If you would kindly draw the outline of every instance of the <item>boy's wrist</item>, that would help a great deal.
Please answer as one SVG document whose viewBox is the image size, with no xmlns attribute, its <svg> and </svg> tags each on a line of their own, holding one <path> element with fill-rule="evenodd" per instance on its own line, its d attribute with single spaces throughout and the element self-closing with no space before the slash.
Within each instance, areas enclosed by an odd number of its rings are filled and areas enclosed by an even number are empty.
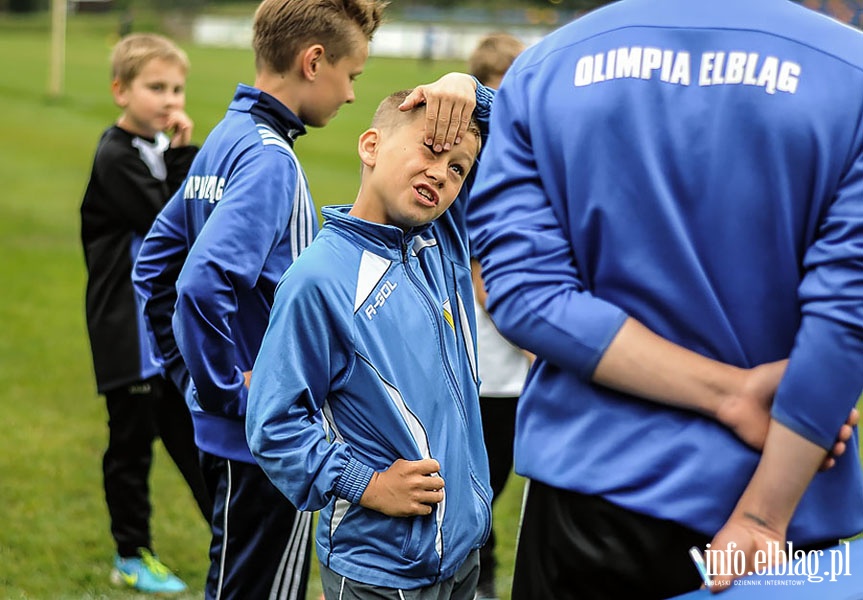
<svg viewBox="0 0 863 600">
<path fill-rule="evenodd" d="M 359 504 L 361 498 L 375 473 L 375 470 L 350 456 L 341 474 L 336 481 L 333 487 L 333 492 L 335 496 L 342 498 L 354 504 Z"/>
</svg>

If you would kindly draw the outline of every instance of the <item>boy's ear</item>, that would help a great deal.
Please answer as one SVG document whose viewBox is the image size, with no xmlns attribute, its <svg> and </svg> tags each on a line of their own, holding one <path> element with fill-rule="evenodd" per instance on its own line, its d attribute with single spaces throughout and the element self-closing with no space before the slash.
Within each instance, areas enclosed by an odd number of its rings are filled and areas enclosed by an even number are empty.
<svg viewBox="0 0 863 600">
<path fill-rule="evenodd" d="M 358 153 L 362 163 L 366 166 L 371 167 L 375 167 L 381 136 L 381 130 L 374 128 L 370 128 L 360 135 L 358 142 Z"/>
<path fill-rule="evenodd" d="M 127 88 L 127 86 L 122 83 L 116 78 L 112 80 L 111 87 L 111 92 L 116 105 L 121 108 L 125 108 L 128 103 L 125 93 Z"/>
<path fill-rule="evenodd" d="M 303 78 L 310 81 L 314 81 L 320 68 L 321 61 L 326 60 L 325 49 L 321 44 L 314 44 L 305 49 L 301 54 L 300 63 Z"/>
</svg>

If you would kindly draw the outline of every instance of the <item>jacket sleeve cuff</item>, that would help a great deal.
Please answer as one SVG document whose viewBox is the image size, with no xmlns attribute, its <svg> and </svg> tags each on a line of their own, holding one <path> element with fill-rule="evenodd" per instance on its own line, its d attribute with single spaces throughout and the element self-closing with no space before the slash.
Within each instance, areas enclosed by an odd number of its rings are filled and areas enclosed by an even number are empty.
<svg viewBox="0 0 863 600">
<path fill-rule="evenodd" d="M 338 497 L 347 500 L 353 504 L 358 504 L 374 473 L 373 469 L 353 458 L 349 458 L 342 473 L 338 478 L 334 486 L 333 492 Z"/>
<path fill-rule="evenodd" d="M 495 95 L 495 91 L 491 88 L 485 86 L 474 77 L 476 84 L 476 107 L 475 109 L 477 118 L 483 119 L 487 119 L 490 114 Z"/>
</svg>

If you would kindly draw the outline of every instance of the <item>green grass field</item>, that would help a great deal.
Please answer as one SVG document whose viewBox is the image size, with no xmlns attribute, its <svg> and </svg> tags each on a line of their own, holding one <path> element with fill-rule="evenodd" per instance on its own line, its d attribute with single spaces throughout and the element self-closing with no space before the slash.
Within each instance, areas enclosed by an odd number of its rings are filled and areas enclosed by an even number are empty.
<svg viewBox="0 0 863 600">
<path fill-rule="evenodd" d="M 117 117 L 110 98 L 107 59 L 117 28 L 117 16 L 74 16 L 69 21 L 64 95 L 58 99 L 47 98 L 50 45 L 47 15 L 22 18 L 0 17 L 0 300 L 0 405 L 3 428 L 0 437 L 0 600 L 127 598 L 146 597 L 111 587 L 108 578 L 113 550 L 101 485 L 101 460 L 107 438 L 105 402 L 96 394 L 85 327 L 83 304 L 85 273 L 79 238 L 79 208 L 93 153 L 101 132 Z M 344 108 L 330 125 L 299 140 L 297 147 L 318 205 L 352 202 L 358 181 L 356 137 L 366 126 L 379 99 L 392 90 L 430 81 L 448 71 L 464 67 L 458 63 L 421 65 L 416 61 L 372 58 L 356 87 L 358 102 Z M 198 515 L 192 499 L 163 449 L 159 446 L 152 476 L 154 546 L 161 556 L 192 588 L 183 598 L 200 598 L 207 565 L 208 528 Z M 195 141 L 200 142 L 223 114 L 237 82 L 253 83 L 252 51 L 203 48 L 183 43 L 191 58 L 187 110 L 196 123 Z M 495 524 L 500 542 L 498 584 L 507 599 L 523 482 L 515 478 L 496 505 Z M 314 573 L 309 598 L 317 600 L 320 587 Z"/>
<path fill-rule="evenodd" d="M 116 16 L 74 16 L 68 24 L 64 96 L 48 100 L 50 40 L 46 15 L 22 18 L 0 17 L 0 287 L 0 369 L 3 432 L 0 445 L 0 599 L 134 598 L 138 595 L 113 588 L 107 580 L 113 550 L 101 485 L 101 457 L 107 437 L 105 401 L 96 395 L 83 314 L 84 266 L 79 240 L 79 208 L 95 146 L 103 129 L 118 115 L 109 95 L 108 56 L 117 28 Z M 415 61 L 372 59 L 356 87 L 358 102 L 344 108 L 327 128 L 313 131 L 296 144 L 318 205 L 352 202 L 358 181 L 357 135 L 365 128 L 378 101 L 389 91 L 430 81 L 460 64 L 440 64 L 422 67 Z M 155 550 L 192 586 L 186 598 L 200 597 L 207 565 L 208 530 L 166 453 L 159 445 L 152 480 L 154 509 L 153 524 Z M 196 123 L 195 141 L 200 142 L 223 114 L 238 82 L 253 83 L 252 51 L 202 48 L 183 43 L 191 58 L 187 110 Z M 500 501 L 501 588 L 508 587 L 521 490 L 517 480 Z M 309 598 L 317 599 L 320 588 L 315 574 Z"/>
</svg>

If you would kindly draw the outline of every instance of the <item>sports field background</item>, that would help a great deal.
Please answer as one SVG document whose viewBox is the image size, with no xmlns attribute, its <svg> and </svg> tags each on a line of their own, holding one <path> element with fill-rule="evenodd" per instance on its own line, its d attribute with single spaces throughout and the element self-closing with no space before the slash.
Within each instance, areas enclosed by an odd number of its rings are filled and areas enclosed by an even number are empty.
<svg viewBox="0 0 863 600">
<path fill-rule="evenodd" d="M 79 208 L 99 134 L 118 116 L 109 93 L 108 56 L 118 28 L 117 15 L 85 15 L 69 16 L 64 94 L 60 99 L 47 99 L 50 40 L 48 15 L 21 17 L 0 16 L 0 600 L 126 599 L 148 597 L 116 589 L 107 582 L 113 550 L 101 485 L 101 459 L 107 437 L 106 412 L 103 399 L 96 395 L 83 314 L 85 271 L 79 239 Z M 465 68 L 459 63 L 421 64 L 417 61 L 372 58 L 356 85 L 357 103 L 342 108 L 338 117 L 324 129 L 312 130 L 296 144 L 318 206 L 352 202 L 358 181 L 357 135 L 365 128 L 379 99 L 395 89 L 427 82 L 448 71 Z M 192 588 L 182 599 L 200 598 L 207 565 L 208 531 L 176 469 L 159 444 L 152 479 L 154 549 Z M 196 124 L 195 142 L 200 143 L 223 114 L 238 82 L 253 83 L 252 51 L 195 47 L 180 40 L 191 58 L 187 110 Z M 496 506 L 495 521 L 500 542 L 498 584 L 505 600 L 512 570 L 512 556 L 523 482 L 512 481 Z M 158 29 L 156 17 L 136 23 L 136 29 Z M 320 588 L 314 573 L 309 599 L 317 600 Z"/>
<path fill-rule="evenodd" d="M 116 15 L 69 15 L 64 96 L 48 100 L 50 41 L 48 15 L 18 17 L 0 16 L 0 600 L 146 597 L 111 587 L 108 577 L 113 551 L 101 484 L 101 459 L 107 437 L 105 401 L 96 394 L 83 313 L 85 270 L 79 239 L 79 209 L 94 150 L 101 133 L 118 115 L 110 97 L 108 56 L 118 29 Z M 356 85 L 357 103 L 345 107 L 325 129 L 314 129 L 296 144 L 318 205 L 353 202 L 359 173 L 355 138 L 366 126 L 377 103 L 388 92 L 430 81 L 450 70 L 464 68 L 460 63 L 421 65 L 416 60 L 372 59 Z M 182 598 L 200 598 L 207 564 L 208 530 L 170 459 L 159 444 L 152 477 L 154 550 L 192 587 Z M 181 41 L 193 65 L 188 81 L 187 110 L 196 124 L 194 139 L 199 144 L 223 114 L 238 82 L 253 84 L 253 52 L 197 47 Z M 508 587 L 521 490 L 517 481 L 500 501 L 501 588 Z M 310 599 L 317 599 L 319 587 L 315 573 Z"/>
</svg>

